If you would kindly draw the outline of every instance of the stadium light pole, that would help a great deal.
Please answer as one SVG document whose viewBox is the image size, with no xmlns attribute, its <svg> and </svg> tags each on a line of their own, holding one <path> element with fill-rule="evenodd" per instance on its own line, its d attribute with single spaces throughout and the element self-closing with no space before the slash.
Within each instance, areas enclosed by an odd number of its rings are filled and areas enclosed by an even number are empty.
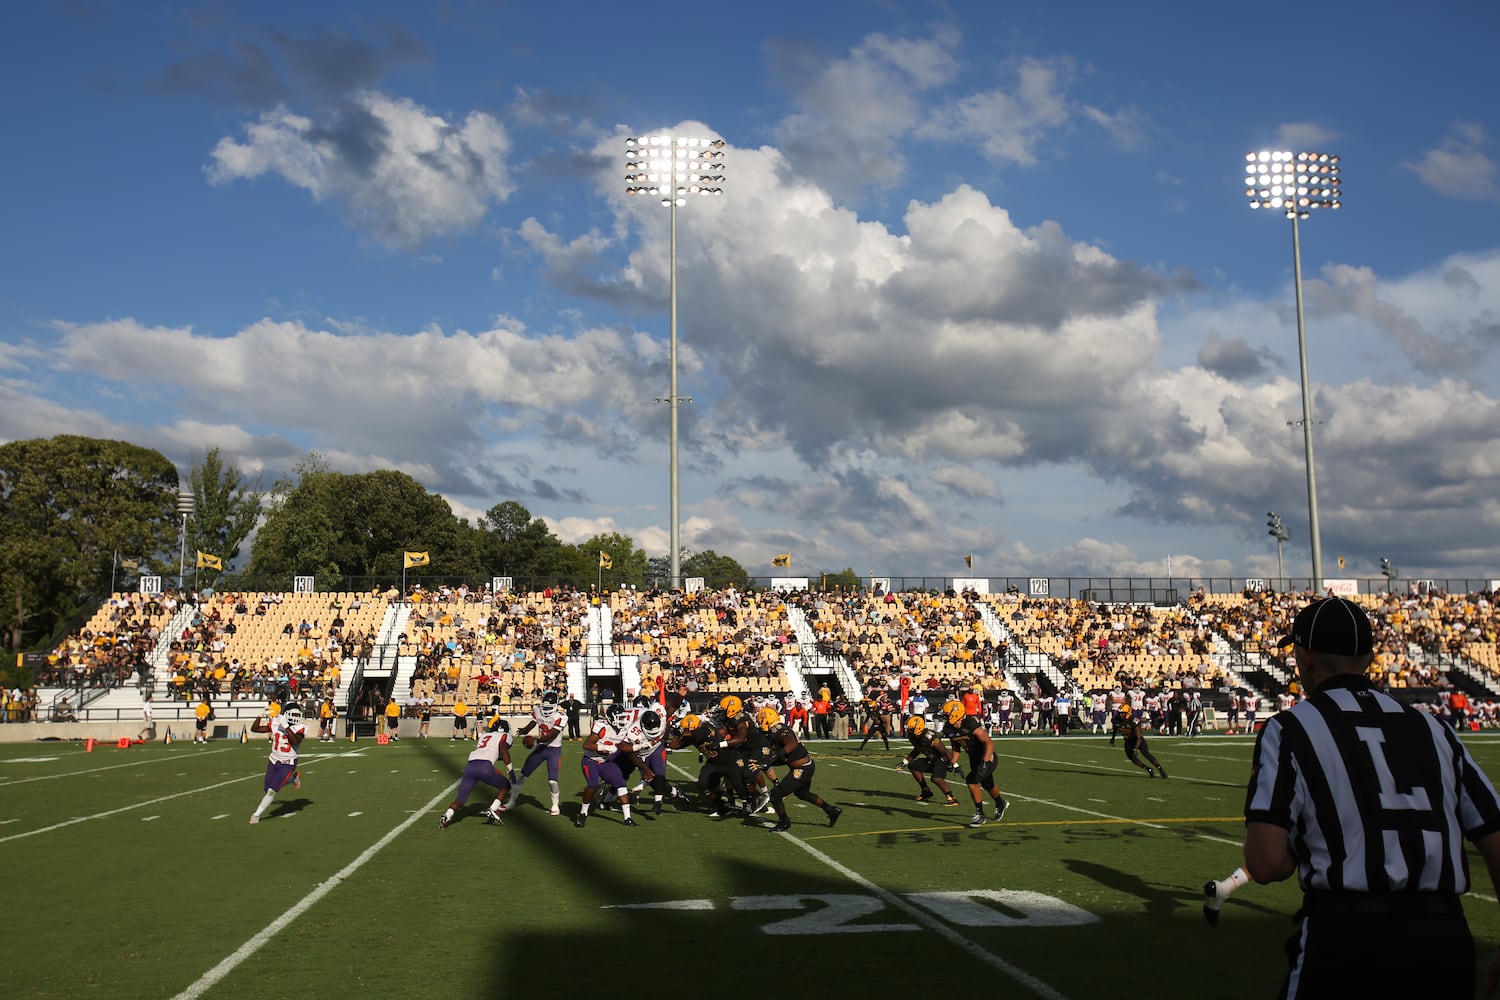
<svg viewBox="0 0 1500 1000">
<path fill-rule="evenodd" d="M 181 517 L 181 526 L 179 556 L 179 568 L 178 587 L 179 595 L 183 592 L 184 583 L 185 544 L 186 538 L 188 517 L 194 513 L 194 496 L 190 491 L 179 491 L 177 502 L 177 512 Z"/>
<path fill-rule="evenodd" d="M 1295 300 L 1302 399 L 1302 425 L 1305 455 L 1312 571 L 1312 589 L 1315 594 L 1322 589 L 1323 577 L 1312 428 L 1311 399 L 1307 359 L 1300 251 L 1299 220 L 1310 218 L 1312 209 L 1341 207 L 1341 186 L 1339 157 L 1325 152 L 1262 150 L 1246 153 L 1245 190 L 1251 209 L 1267 208 L 1281 211 L 1292 225 Z"/>
<path fill-rule="evenodd" d="M 681 584 L 679 481 L 679 404 L 693 400 L 678 395 L 677 330 L 677 209 L 686 204 L 688 196 L 722 196 L 725 140 L 706 137 L 655 133 L 626 139 L 626 194 L 657 196 L 670 213 L 669 304 L 669 395 L 655 400 L 669 405 L 670 589 L 677 589 Z"/>
</svg>

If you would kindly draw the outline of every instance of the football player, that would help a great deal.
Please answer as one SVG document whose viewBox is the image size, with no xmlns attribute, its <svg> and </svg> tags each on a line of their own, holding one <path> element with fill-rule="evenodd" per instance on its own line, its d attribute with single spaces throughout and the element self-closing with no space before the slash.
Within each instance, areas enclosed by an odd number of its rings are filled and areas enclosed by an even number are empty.
<svg viewBox="0 0 1500 1000">
<path fill-rule="evenodd" d="M 1112 746 L 1116 735 L 1123 737 L 1125 754 L 1132 763 L 1146 771 L 1148 777 L 1168 778 L 1164 769 L 1150 751 L 1147 741 L 1141 732 L 1139 720 L 1132 706 L 1126 704 L 1121 706 L 1120 710 L 1116 717 L 1115 728 L 1110 741 Z M 1150 763 L 1142 762 L 1141 756 L 1145 757 Z"/>
<path fill-rule="evenodd" d="M 725 803 L 724 786 L 748 802 L 749 796 L 742 779 L 742 765 L 736 765 L 735 749 L 730 744 L 732 720 L 725 718 L 722 709 L 715 709 L 709 716 L 701 718 L 698 725 L 689 730 L 688 723 L 692 716 L 682 722 L 683 745 L 696 748 L 705 762 L 697 779 L 698 792 L 705 796 L 711 818 L 722 818 L 728 815 L 729 806 Z"/>
<path fill-rule="evenodd" d="M 496 802 L 503 802 L 512 787 L 511 779 L 514 775 L 510 752 L 511 740 L 509 722 L 497 715 L 484 726 L 475 749 L 468 757 L 454 801 L 448 806 L 440 820 L 440 829 L 446 829 L 463 806 L 477 784 L 484 784 L 496 789 L 499 794 Z M 503 823 L 498 811 L 492 806 L 481 813 L 488 820 L 497 824 Z M 499 767 L 502 761 L 505 767 L 504 773 Z"/>
<path fill-rule="evenodd" d="M 591 805 L 601 785 L 613 789 L 619 801 L 623 816 L 623 825 L 633 827 L 638 825 L 631 817 L 630 793 L 617 761 L 617 753 L 627 754 L 635 766 L 640 768 L 649 781 L 654 781 L 655 775 L 640 759 L 630 744 L 625 742 L 623 728 L 625 724 L 624 710 L 619 706 L 612 706 L 606 718 L 596 719 L 583 746 L 582 770 L 585 780 L 581 810 L 575 820 L 575 826 L 581 828 L 585 825 Z"/>
<path fill-rule="evenodd" d="M 905 730 L 913 749 L 903 758 L 901 766 L 911 774 L 918 784 L 920 790 L 916 801 L 927 802 L 934 796 L 926 780 L 926 775 L 930 774 L 933 782 L 945 794 L 945 806 L 955 806 L 959 804 L 945 779 L 950 769 L 957 765 L 958 755 L 945 746 L 939 736 L 929 731 L 924 717 L 914 715 L 905 723 Z"/>
<path fill-rule="evenodd" d="M 768 801 L 774 808 L 779 821 L 769 830 L 774 833 L 790 831 L 791 823 L 783 801 L 791 794 L 823 810 L 831 827 L 835 825 L 842 813 L 842 808 L 828 803 L 810 790 L 815 771 L 815 765 L 809 753 L 789 726 L 779 721 L 768 735 L 773 752 L 773 763 L 785 763 L 789 769 L 787 775 L 778 781 L 769 793 Z"/>
<path fill-rule="evenodd" d="M 997 766 L 994 743 L 978 717 L 967 715 L 961 701 L 948 701 L 943 707 L 942 711 L 946 721 L 945 734 L 956 754 L 967 751 L 970 769 L 965 777 L 976 812 L 968 826 L 977 828 L 986 822 L 982 801 L 981 791 L 987 791 L 994 801 L 994 822 L 1000 822 L 1009 805 L 995 784 L 993 775 Z"/>
<path fill-rule="evenodd" d="M 532 712 L 531 719 L 517 731 L 523 745 L 531 751 L 514 781 L 510 797 L 504 804 L 497 798 L 491 810 L 503 811 L 516 801 L 526 780 L 542 763 L 546 762 L 551 803 L 549 813 L 554 816 L 560 815 L 560 798 L 559 769 L 565 722 L 565 715 L 559 704 L 556 691 L 548 690 L 543 695 L 541 701 Z"/>
<path fill-rule="evenodd" d="M 863 750 L 866 744 L 879 733 L 885 750 L 890 750 L 888 720 L 894 708 L 886 690 L 872 688 L 863 701 L 867 722 L 867 729 L 858 749 Z"/>
<path fill-rule="evenodd" d="M 662 812 L 663 799 L 671 789 L 665 771 L 666 746 L 665 742 L 666 728 L 661 714 L 654 708 L 638 709 L 636 718 L 628 722 L 621 751 L 616 751 L 615 760 L 623 778 L 628 779 L 636 770 L 642 773 L 644 783 L 649 783 L 653 791 L 652 816 L 659 816 Z M 646 779 L 648 773 L 654 777 Z"/>
<path fill-rule="evenodd" d="M 301 709 L 294 703 L 273 718 L 258 715 L 252 723 L 250 731 L 270 734 L 270 753 L 264 781 L 264 796 L 248 820 L 250 824 L 257 824 L 281 788 L 289 784 L 300 790 L 300 774 L 297 769 L 299 755 L 298 748 L 306 734 Z"/>
</svg>

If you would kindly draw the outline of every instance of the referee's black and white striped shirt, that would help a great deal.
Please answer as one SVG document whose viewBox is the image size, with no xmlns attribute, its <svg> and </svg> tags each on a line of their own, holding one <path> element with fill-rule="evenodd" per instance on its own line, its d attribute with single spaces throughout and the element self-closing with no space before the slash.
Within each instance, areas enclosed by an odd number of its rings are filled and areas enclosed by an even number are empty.
<svg viewBox="0 0 1500 1000">
<path fill-rule="evenodd" d="M 1337 890 L 1379 893 L 1417 892 L 1464 893 L 1470 886 L 1463 841 L 1500 829 L 1500 796 L 1453 732 L 1430 714 L 1408 708 L 1375 689 L 1365 677 L 1349 675 L 1332 678 L 1306 701 L 1269 719 L 1257 741 L 1245 810 L 1246 820 L 1274 824 L 1288 829 L 1303 891 Z"/>
</svg>

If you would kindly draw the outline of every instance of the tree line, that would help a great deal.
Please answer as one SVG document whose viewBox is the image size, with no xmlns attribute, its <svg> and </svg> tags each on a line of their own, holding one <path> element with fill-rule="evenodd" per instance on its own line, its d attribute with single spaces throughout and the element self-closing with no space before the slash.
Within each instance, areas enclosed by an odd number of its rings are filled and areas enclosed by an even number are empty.
<svg viewBox="0 0 1500 1000">
<path fill-rule="evenodd" d="M 354 589 L 374 580 L 401 581 L 405 551 L 428 553 L 421 576 L 480 585 L 499 575 L 529 586 L 605 584 L 664 589 L 669 583 L 669 559 L 650 557 L 627 535 L 611 531 L 572 545 L 561 542 L 542 519 L 514 500 L 498 502 L 473 524 L 407 474 L 393 469 L 354 474 L 334 471 L 318 451 L 304 457 L 292 474 L 265 488 L 215 447 L 194 463 L 182 484 L 174 464 L 158 451 L 127 442 L 61 435 L 0 445 L 0 635 L 10 652 L 48 647 L 83 622 L 111 591 L 135 590 L 140 576 L 160 576 L 165 587 L 175 586 L 180 569 L 185 589 L 289 590 L 293 576 L 314 576 L 319 591 Z M 682 576 L 704 578 L 707 588 L 747 587 L 750 575 L 735 559 L 705 550 L 682 553 Z M 196 568 L 199 551 L 221 559 L 224 572 Z M 828 578 L 828 585 L 858 583 L 852 569 Z M 179 511 L 179 491 L 191 495 L 191 512 L 184 520 Z M 607 554 L 609 568 L 601 570 L 599 553 Z"/>
</svg>

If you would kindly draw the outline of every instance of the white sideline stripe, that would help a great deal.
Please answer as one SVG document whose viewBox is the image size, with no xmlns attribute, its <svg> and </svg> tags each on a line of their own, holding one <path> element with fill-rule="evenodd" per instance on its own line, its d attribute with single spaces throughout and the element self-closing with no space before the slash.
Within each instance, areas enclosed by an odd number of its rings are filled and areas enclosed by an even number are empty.
<svg viewBox="0 0 1500 1000">
<path fill-rule="evenodd" d="M 341 870 L 325 881 L 182 992 L 173 1000 L 196 1000 L 266 945 L 272 938 L 351 876 L 389 844 L 419 820 L 426 816 L 458 787 L 459 782 L 455 781 L 427 803 L 395 827 Z"/>
<path fill-rule="evenodd" d="M 46 827 L 0 838 L 0 844 L 50 832 L 83 822 L 99 819 L 138 809 L 190 795 L 213 790 L 258 776 L 257 774 L 244 775 L 215 784 L 187 790 L 158 798 L 86 816 L 81 816 Z"/>
<path fill-rule="evenodd" d="M 7 787 L 24 783 L 73 777 L 103 772 L 121 768 L 141 766 L 152 763 L 173 762 L 181 763 L 181 758 L 165 757 L 154 757 L 149 759 L 143 759 L 122 764 L 110 765 L 79 771 L 12 779 L 0 779 L 0 787 Z M 218 750 L 207 751 L 202 755 L 222 753 L 230 749 L 226 747 Z"/>
<path fill-rule="evenodd" d="M 783 833 L 783 837 L 858 885 L 873 893 L 890 905 L 908 914 L 982 961 L 993 966 L 1047 1000 L 1068 1000 L 1065 996 L 1035 977 L 987 950 L 937 918 L 833 859 L 790 833 Z M 688 778 L 692 778 L 691 774 L 668 758 L 668 764 Z"/>
</svg>

